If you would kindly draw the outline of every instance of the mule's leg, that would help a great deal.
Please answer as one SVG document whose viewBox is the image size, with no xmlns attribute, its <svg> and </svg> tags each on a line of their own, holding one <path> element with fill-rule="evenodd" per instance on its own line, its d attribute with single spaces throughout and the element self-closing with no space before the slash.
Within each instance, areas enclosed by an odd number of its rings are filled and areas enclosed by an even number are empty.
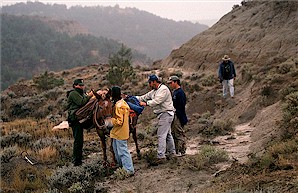
<svg viewBox="0 0 298 193">
<path fill-rule="evenodd" d="M 96 128 L 96 130 L 101 142 L 101 145 L 103 153 L 103 159 L 106 164 L 108 160 L 107 160 L 106 145 L 106 138 L 103 130 L 99 128 Z"/>
<path fill-rule="evenodd" d="M 133 117 L 132 116 L 132 121 L 130 125 L 130 130 L 132 134 L 134 142 L 135 142 L 138 159 L 139 158 L 141 157 L 141 155 L 138 145 L 137 139 L 136 126 L 138 118 L 137 116 Z"/>
<path fill-rule="evenodd" d="M 114 139 L 110 138 L 110 151 L 112 156 L 113 164 L 114 165 L 116 166 L 117 162 L 115 156 L 115 154 L 113 148 L 113 140 Z"/>
</svg>

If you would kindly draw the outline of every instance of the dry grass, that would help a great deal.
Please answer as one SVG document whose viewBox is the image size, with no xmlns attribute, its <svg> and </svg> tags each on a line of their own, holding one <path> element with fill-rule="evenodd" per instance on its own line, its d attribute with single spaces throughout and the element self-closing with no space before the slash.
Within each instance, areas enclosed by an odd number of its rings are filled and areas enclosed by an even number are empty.
<svg viewBox="0 0 298 193">
<path fill-rule="evenodd" d="M 55 125 L 54 123 L 46 119 L 41 120 L 31 119 L 33 118 L 30 118 L 26 119 L 17 119 L 11 122 L 3 123 L 2 134 L 2 136 L 9 134 L 11 131 L 24 132 L 29 134 L 32 135 L 33 139 L 39 139 L 47 137 L 68 138 L 72 137 L 72 133 L 68 130 L 59 130 L 58 132 L 52 131 L 52 129 Z"/>
<path fill-rule="evenodd" d="M 38 151 L 37 153 L 39 160 L 39 162 L 46 163 L 53 163 L 57 160 L 59 159 L 59 154 L 56 148 L 54 147 L 49 147 L 51 146 L 44 148 Z"/>
<path fill-rule="evenodd" d="M 14 188 L 16 192 L 24 192 L 28 191 L 32 192 L 35 191 L 41 191 L 46 188 L 46 175 L 50 173 L 32 166 L 24 165 L 19 165 L 14 169 L 13 176 L 14 176 L 11 182 L 11 187 L 13 187 Z"/>
</svg>

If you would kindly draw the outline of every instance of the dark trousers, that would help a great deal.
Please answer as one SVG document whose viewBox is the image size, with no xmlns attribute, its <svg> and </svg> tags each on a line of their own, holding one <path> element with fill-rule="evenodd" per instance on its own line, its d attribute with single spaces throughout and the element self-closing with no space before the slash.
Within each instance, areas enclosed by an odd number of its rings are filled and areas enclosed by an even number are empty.
<svg viewBox="0 0 298 193">
<path fill-rule="evenodd" d="M 185 133 L 184 126 L 182 126 L 177 116 L 175 115 L 174 119 L 172 123 L 172 133 L 176 149 L 176 153 L 180 153 L 185 154 L 186 152 L 186 138 Z"/>
<path fill-rule="evenodd" d="M 73 121 L 75 122 L 71 122 L 71 126 L 73 133 L 74 140 L 73 149 L 73 158 L 72 162 L 76 165 L 80 165 L 82 162 L 82 158 L 83 140 L 83 128 L 81 124 L 77 121 Z"/>
</svg>

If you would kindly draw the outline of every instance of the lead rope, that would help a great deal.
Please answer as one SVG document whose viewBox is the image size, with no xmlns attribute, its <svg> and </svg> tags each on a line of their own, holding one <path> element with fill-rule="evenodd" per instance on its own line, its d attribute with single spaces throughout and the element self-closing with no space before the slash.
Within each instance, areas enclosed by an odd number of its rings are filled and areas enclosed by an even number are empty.
<svg viewBox="0 0 298 193">
<path fill-rule="evenodd" d="M 97 101 L 95 111 L 93 118 L 94 121 L 97 127 L 101 129 L 105 127 L 105 125 L 101 125 L 103 126 L 99 125 L 99 124 L 97 120 L 97 115 L 98 105 L 99 107 L 98 103 Z"/>
</svg>

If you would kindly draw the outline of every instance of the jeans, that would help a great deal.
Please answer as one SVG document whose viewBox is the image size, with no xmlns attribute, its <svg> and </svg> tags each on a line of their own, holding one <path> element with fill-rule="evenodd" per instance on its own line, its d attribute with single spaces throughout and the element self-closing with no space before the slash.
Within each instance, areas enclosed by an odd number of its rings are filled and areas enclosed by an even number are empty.
<svg viewBox="0 0 298 193">
<path fill-rule="evenodd" d="M 234 97 L 234 87 L 233 85 L 234 79 L 229 79 L 231 80 L 224 80 L 222 81 L 223 89 L 223 97 L 227 97 L 226 96 L 229 88 L 230 94 L 231 95 L 229 96 Z"/>
<path fill-rule="evenodd" d="M 115 156 L 117 163 L 125 169 L 128 173 L 133 174 L 134 174 L 134 169 L 133 165 L 132 158 L 128 149 L 127 142 L 127 140 L 123 140 L 111 139 L 113 140 L 112 145 L 113 143 L 113 150 L 115 154 Z"/>
<path fill-rule="evenodd" d="M 166 153 L 173 154 L 177 153 L 176 152 L 173 137 L 171 133 L 171 124 L 174 118 L 174 115 L 170 115 L 169 113 L 165 112 L 166 113 L 162 113 L 159 117 L 157 133 L 158 137 L 158 141 L 157 158 L 164 158 L 166 157 Z"/>
</svg>

